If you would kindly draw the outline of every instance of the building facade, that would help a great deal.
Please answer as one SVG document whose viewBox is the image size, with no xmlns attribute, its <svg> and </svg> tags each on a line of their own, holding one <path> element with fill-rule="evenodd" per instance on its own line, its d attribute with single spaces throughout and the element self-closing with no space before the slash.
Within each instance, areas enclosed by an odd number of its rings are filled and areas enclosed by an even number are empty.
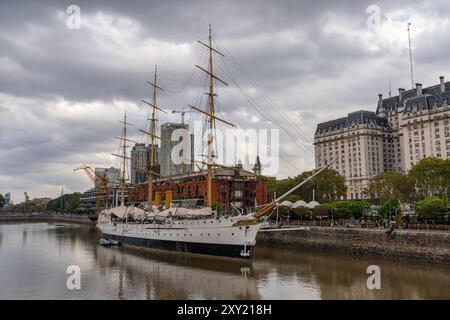
<svg viewBox="0 0 450 320">
<path fill-rule="evenodd" d="M 346 117 L 318 124 L 314 138 L 316 168 L 333 162 L 332 167 L 346 178 L 347 189 L 347 199 L 363 199 L 373 196 L 365 193 L 370 180 L 376 175 L 389 170 L 404 172 L 409 171 L 417 162 L 426 157 L 433 157 L 450 158 L 450 95 L 450 82 L 445 83 L 444 77 L 440 77 L 439 85 L 423 88 L 418 82 L 415 89 L 407 90 L 400 88 L 397 96 L 386 98 L 379 94 L 376 112 L 362 111 L 351 113 Z"/>
<path fill-rule="evenodd" d="M 251 210 L 257 205 L 262 205 L 267 203 L 267 185 L 265 181 L 257 179 L 252 173 L 245 170 L 236 170 L 225 168 L 213 168 L 212 191 L 212 199 L 213 203 L 218 204 L 222 212 L 229 212 L 233 210 L 232 205 L 245 210 Z M 198 204 L 205 204 L 207 201 L 207 183 L 205 170 L 183 175 L 160 179 L 154 182 L 154 191 L 161 193 L 161 200 L 164 201 L 166 192 L 171 190 L 173 201 L 185 200 L 199 200 Z M 134 186 L 129 192 L 129 201 L 136 204 L 148 201 L 148 182 Z"/>
<path fill-rule="evenodd" d="M 137 169 L 142 168 L 148 170 L 150 166 L 150 145 L 140 144 L 142 143 L 136 143 L 133 147 L 130 154 L 130 180 L 131 184 L 138 184 L 147 181 L 148 175 L 144 172 Z M 158 145 L 154 145 L 154 172 L 160 173 L 159 162 L 159 154 L 160 150 Z"/>
<path fill-rule="evenodd" d="M 80 194 L 80 200 L 79 209 L 83 211 L 91 211 L 95 210 L 96 204 L 96 188 L 92 188 Z M 114 184 L 116 185 L 109 185 L 108 188 L 109 197 L 108 198 L 108 208 L 120 206 L 120 202 L 121 192 L 120 185 Z M 124 192 L 125 204 L 128 205 L 128 196 L 130 185 L 126 185 Z"/>
<path fill-rule="evenodd" d="M 117 184 L 120 182 L 121 174 L 121 170 L 117 168 L 111 167 L 109 168 L 95 168 L 95 174 L 98 176 L 105 178 L 109 180 L 109 185 L 112 185 Z M 101 182 L 96 179 L 96 183 L 95 184 L 97 185 Z"/>
<path fill-rule="evenodd" d="M 194 171 L 194 138 L 192 134 L 189 134 L 189 127 L 187 124 L 177 123 L 166 123 L 161 126 L 161 140 L 160 159 L 159 157 L 161 175 L 166 177 L 183 174 L 186 174 Z"/>
</svg>

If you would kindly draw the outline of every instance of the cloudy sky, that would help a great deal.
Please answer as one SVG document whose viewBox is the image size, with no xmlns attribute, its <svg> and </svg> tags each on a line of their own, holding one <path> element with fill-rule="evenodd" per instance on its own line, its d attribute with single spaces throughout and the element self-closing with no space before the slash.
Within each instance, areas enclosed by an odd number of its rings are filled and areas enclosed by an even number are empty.
<svg viewBox="0 0 450 320">
<path fill-rule="evenodd" d="M 65 192 L 82 191 L 91 186 L 87 178 L 82 172 L 73 173 L 73 168 L 82 164 L 97 166 L 118 166 L 118 161 L 109 153 L 118 151 L 118 143 L 112 138 L 120 134 L 119 120 L 126 109 L 133 127 L 129 130 L 134 139 L 144 142 L 146 138 L 136 133 L 138 128 L 145 128 L 148 109 L 140 100 L 150 97 L 150 88 L 145 82 L 152 79 L 154 66 L 158 64 L 159 80 L 165 90 L 159 94 L 159 104 L 168 110 L 180 110 L 190 104 L 205 106 L 205 77 L 194 65 L 206 65 L 206 52 L 196 40 L 207 40 L 208 24 L 212 24 L 215 45 L 225 53 L 225 58 L 216 57 L 216 73 L 228 83 L 228 87 L 218 86 L 218 107 L 223 117 L 243 128 L 280 128 L 280 164 L 279 177 L 291 176 L 314 166 L 312 142 L 316 124 L 360 109 L 375 110 L 378 93 L 388 94 L 389 80 L 394 94 L 399 87 L 410 88 L 407 24 L 411 20 L 414 67 L 414 79 L 426 86 L 437 83 L 440 74 L 450 79 L 449 1 L 284 1 L 79 1 L 0 1 L 0 193 L 11 192 L 14 202 L 23 201 L 23 192 L 27 191 L 32 198 L 59 195 L 63 186 Z M 69 5 L 76 5 L 81 9 L 80 29 L 69 28 L 73 12 L 66 13 Z M 160 116 L 160 124 L 169 121 L 180 121 L 180 115 Z M 187 113 L 186 118 L 191 124 L 200 116 Z"/>
</svg>

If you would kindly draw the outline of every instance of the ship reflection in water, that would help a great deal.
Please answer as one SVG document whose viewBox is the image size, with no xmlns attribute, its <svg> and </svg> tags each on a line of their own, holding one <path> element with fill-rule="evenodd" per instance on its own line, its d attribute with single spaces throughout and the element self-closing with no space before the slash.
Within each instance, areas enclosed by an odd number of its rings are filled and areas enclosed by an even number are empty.
<svg viewBox="0 0 450 320">
<path fill-rule="evenodd" d="M 0 299 L 218 299 L 413 299 L 450 298 L 450 279 L 445 267 L 370 257 L 359 257 L 302 250 L 263 246 L 256 246 L 253 263 L 225 260 L 220 260 L 124 247 L 103 247 L 98 244 L 99 234 L 93 227 L 84 225 L 47 223 L 31 223 L 27 224 L 0 224 Z M 366 285 L 367 277 L 366 268 L 373 264 L 381 266 L 381 290 L 369 290 Z M 81 270 L 81 290 L 67 290 L 66 285 L 68 265 L 79 265 Z"/>
</svg>

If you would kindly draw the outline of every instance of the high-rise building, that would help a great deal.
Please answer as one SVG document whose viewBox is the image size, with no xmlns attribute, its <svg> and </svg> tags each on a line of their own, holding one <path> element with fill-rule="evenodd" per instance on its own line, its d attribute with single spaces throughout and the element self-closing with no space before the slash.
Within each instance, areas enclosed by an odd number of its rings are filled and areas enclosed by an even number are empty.
<svg viewBox="0 0 450 320">
<path fill-rule="evenodd" d="M 150 166 L 150 145 L 140 144 L 142 143 L 138 143 L 134 145 L 131 151 L 130 172 L 130 180 L 131 184 L 138 184 L 147 181 L 148 175 L 144 172 L 137 169 L 143 168 L 147 171 Z M 155 145 L 154 152 L 154 172 L 158 173 L 160 172 L 159 165 L 159 152 L 160 150 L 158 145 Z"/>
<path fill-rule="evenodd" d="M 380 93 L 376 112 L 362 111 L 351 113 L 346 117 L 318 124 L 315 135 L 315 155 L 316 167 L 320 167 L 334 161 L 332 167 L 346 178 L 348 199 L 362 199 L 373 196 L 365 194 L 370 179 L 382 172 L 390 170 L 405 172 L 409 171 L 417 162 L 426 157 L 450 158 L 450 82 L 445 83 L 444 77 L 440 77 L 440 84 L 422 89 L 422 84 L 417 83 L 416 88 L 408 90 L 399 89 L 399 95 L 383 99 Z"/>
<path fill-rule="evenodd" d="M 194 159 L 194 138 L 192 134 L 189 134 L 189 127 L 187 124 L 177 123 L 166 123 L 161 126 L 161 135 L 160 164 L 161 176 L 170 176 L 191 173 L 194 169 L 193 161 Z"/>
<path fill-rule="evenodd" d="M 109 167 L 111 168 L 95 168 L 95 172 L 97 176 L 100 176 L 109 180 L 109 185 L 118 184 L 120 183 L 121 174 L 121 170 L 117 168 Z M 100 182 L 96 181 L 96 185 Z"/>
<path fill-rule="evenodd" d="M 371 178 L 386 170 L 389 166 L 389 160 L 387 159 L 390 155 L 389 151 L 392 147 L 391 130 L 387 119 L 380 117 L 373 112 L 367 111 L 358 111 L 349 114 L 345 117 L 319 124 L 316 131 L 315 138 L 315 153 L 316 167 L 321 167 L 334 162 L 331 167 L 333 168 L 346 178 L 347 190 L 347 199 L 358 199 L 363 198 L 363 194 Z"/>
<path fill-rule="evenodd" d="M 4 197 L 5 201 L 5 206 L 9 205 L 11 200 L 11 196 L 10 192 L 6 192 L 8 193 L 5 193 Z"/>
</svg>

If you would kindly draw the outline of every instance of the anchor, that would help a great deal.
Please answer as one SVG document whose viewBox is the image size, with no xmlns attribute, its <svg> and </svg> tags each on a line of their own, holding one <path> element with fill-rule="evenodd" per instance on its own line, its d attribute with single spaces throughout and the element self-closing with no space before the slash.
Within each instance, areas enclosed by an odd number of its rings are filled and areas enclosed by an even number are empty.
<svg viewBox="0 0 450 320">
<path fill-rule="evenodd" d="M 244 250 L 241 250 L 240 255 L 243 257 L 249 257 L 250 255 L 250 251 L 247 251 L 246 244 L 244 246 Z"/>
</svg>

